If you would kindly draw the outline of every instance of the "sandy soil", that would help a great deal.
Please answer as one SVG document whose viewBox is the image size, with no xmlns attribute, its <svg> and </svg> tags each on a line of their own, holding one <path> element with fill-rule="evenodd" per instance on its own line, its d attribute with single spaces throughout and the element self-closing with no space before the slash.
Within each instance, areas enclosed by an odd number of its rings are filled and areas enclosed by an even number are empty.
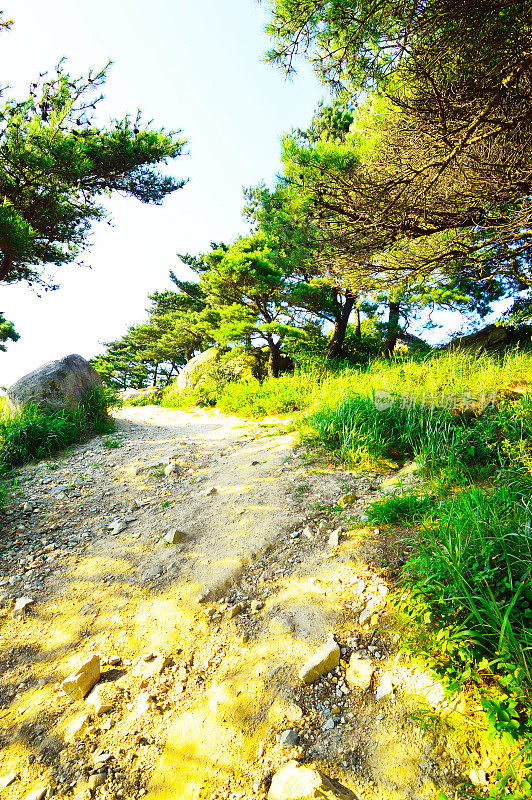
<svg viewBox="0 0 532 800">
<path fill-rule="evenodd" d="M 288 757 L 314 764 L 367 800 L 435 799 L 441 789 L 451 798 L 470 768 L 463 750 L 445 737 L 440 726 L 422 730 L 415 715 L 420 708 L 443 713 L 447 705 L 440 686 L 398 652 L 398 639 L 386 607 L 388 590 L 394 590 L 402 557 L 396 536 L 364 526 L 361 516 L 386 476 L 350 473 L 339 466 L 318 464 L 274 421 L 255 423 L 214 412 L 185 412 L 149 407 L 123 409 L 117 415 L 117 433 L 112 437 L 97 437 L 52 460 L 23 468 L 13 497 L 0 517 L 0 623 L 0 785 L 14 775 L 0 795 L 9 800 L 35 793 L 35 797 L 123 800 L 148 796 L 148 800 L 218 798 L 237 800 L 265 797 L 273 771 Z M 103 661 L 100 685 L 112 708 L 99 716 L 87 700 L 71 701 L 58 685 L 86 656 L 97 653 Z M 343 652 L 338 669 L 310 686 L 298 680 L 299 668 L 332 631 Z M 363 691 L 345 684 L 347 660 L 355 650 L 372 660 L 371 685 Z M 390 672 L 394 691 L 377 702 L 376 692 Z M 32 600 L 20 617 L 13 614 L 14 602 L 24 595 Z M 278 740 L 284 730 L 296 730 L 297 742 L 290 748 Z M 85 723 L 75 739 L 69 726 L 86 715 Z M 336 504 L 346 493 L 355 493 L 342 511 Z M 359 617 L 368 606 L 374 611 L 362 625 Z M 329 536 L 342 525 L 338 546 Z M 479 753 L 476 767 L 480 767 L 488 754 Z"/>
</svg>

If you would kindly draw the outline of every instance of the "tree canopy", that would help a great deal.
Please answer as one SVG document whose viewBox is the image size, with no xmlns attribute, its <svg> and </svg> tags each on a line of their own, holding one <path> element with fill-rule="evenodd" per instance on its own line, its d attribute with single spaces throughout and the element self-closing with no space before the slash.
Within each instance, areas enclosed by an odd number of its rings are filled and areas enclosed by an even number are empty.
<svg viewBox="0 0 532 800">
<path fill-rule="evenodd" d="M 144 203 L 161 203 L 166 196 L 183 186 L 184 182 L 160 171 L 157 167 L 182 154 L 185 142 L 177 132 L 166 132 L 144 123 L 140 115 L 114 120 L 105 127 L 96 122 L 96 110 L 103 97 L 99 92 L 106 79 L 108 68 L 88 74 L 85 78 L 73 78 L 61 63 L 52 77 L 43 74 L 32 86 L 28 97 L 21 101 L 11 98 L 4 100 L 0 106 L 0 259 L 0 281 L 12 282 L 23 280 L 54 289 L 54 283 L 41 270 L 45 264 L 59 265 L 74 261 L 86 245 L 91 223 L 107 216 L 102 200 L 114 192 L 134 197 Z"/>
</svg>

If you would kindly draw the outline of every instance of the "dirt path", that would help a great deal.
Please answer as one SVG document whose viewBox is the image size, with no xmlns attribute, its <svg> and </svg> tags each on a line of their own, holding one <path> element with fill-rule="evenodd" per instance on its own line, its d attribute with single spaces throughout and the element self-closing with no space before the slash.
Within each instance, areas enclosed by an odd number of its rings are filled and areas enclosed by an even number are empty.
<svg viewBox="0 0 532 800">
<path fill-rule="evenodd" d="M 98 437 L 53 460 L 22 468 L 15 494 L 0 518 L 0 599 L 0 781 L 2 798 L 13 800 L 35 792 L 35 797 L 120 800 L 149 796 L 149 800 L 249 799 L 266 795 L 270 776 L 287 757 L 315 764 L 353 790 L 361 799 L 432 798 L 443 788 L 453 797 L 453 786 L 463 778 L 463 755 L 435 734 L 422 733 L 412 715 L 420 706 L 443 708 L 441 688 L 397 654 L 397 643 L 386 609 L 386 596 L 397 577 L 398 557 L 388 537 L 364 527 L 360 517 L 385 476 L 357 476 L 339 468 L 317 466 L 276 423 L 254 423 L 213 412 L 190 413 L 147 407 L 122 409 L 114 437 Z M 110 709 L 100 715 L 87 700 L 70 701 L 57 684 L 92 653 L 102 658 L 101 695 Z M 339 668 L 311 685 L 303 684 L 296 673 L 331 631 L 343 650 Z M 370 684 L 363 690 L 346 681 L 347 660 L 356 652 L 370 663 Z M 12 608 L 21 596 L 32 600 L 19 616 Z M 376 693 L 392 677 L 393 689 L 377 702 Z M 353 493 L 342 512 L 336 504 L 345 493 Z M 330 532 L 341 525 L 338 542 Z"/>
</svg>

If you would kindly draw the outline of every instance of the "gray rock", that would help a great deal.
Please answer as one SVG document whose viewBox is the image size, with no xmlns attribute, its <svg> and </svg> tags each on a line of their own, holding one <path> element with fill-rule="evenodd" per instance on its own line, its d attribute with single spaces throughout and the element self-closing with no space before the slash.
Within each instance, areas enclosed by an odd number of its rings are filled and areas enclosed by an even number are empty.
<svg viewBox="0 0 532 800">
<path fill-rule="evenodd" d="M 340 536 L 342 528 L 338 528 L 332 532 L 331 533 L 328 540 L 328 546 L 331 547 L 337 547 L 339 544 Z"/>
<path fill-rule="evenodd" d="M 59 485 L 52 488 L 49 493 L 50 496 L 55 496 L 60 495 L 68 491 L 70 486 L 66 485 Z"/>
<path fill-rule="evenodd" d="M 40 800 L 44 797 L 48 790 L 48 785 L 44 785 L 37 788 L 26 795 L 24 800 Z"/>
<path fill-rule="evenodd" d="M 122 520 L 116 519 L 107 526 L 107 528 L 111 533 L 112 535 L 116 535 L 125 530 L 126 528 L 126 523 Z"/>
<path fill-rule="evenodd" d="M 299 739 L 299 733 L 297 729 L 287 729 L 281 734 L 280 739 L 280 746 L 288 748 L 296 747 L 298 743 Z"/>
<path fill-rule="evenodd" d="M 351 657 L 346 672 L 346 681 L 349 687 L 363 690 L 367 690 L 370 685 L 374 670 L 373 665 L 371 660 L 366 658 L 361 657 L 358 653 L 354 653 Z"/>
<path fill-rule="evenodd" d="M 98 373 L 83 357 L 74 354 L 41 366 L 21 378 L 6 391 L 9 404 L 17 410 L 31 404 L 35 404 L 53 411 L 69 408 L 75 410 L 89 392 L 101 387 L 102 382 Z"/>
<path fill-rule="evenodd" d="M 374 597 L 369 601 L 364 610 L 361 614 L 359 619 L 360 625 L 364 625 L 380 608 L 382 604 L 381 598 Z"/>
<path fill-rule="evenodd" d="M 103 773 L 95 773 L 97 774 L 90 775 L 88 779 L 88 783 L 89 789 L 93 790 L 101 786 L 105 783 L 106 777 Z"/>
<path fill-rule="evenodd" d="M 311 683 L 334 668 L 338 666 L 340 659 L 340 648 L 331 636 L 304 665 L 299 672 L 299 678 L 306 683 Z"/>
<path fill-rule="evenodd" d="M 185 532 L 181 531 L 178 529 L 171 529 L 164 537 L 164 541 L 168 544 L 174 545 L 187 540 L 188 536 Z"/>
<path fill-rule="evenodd" d="M 146 581 L 159 577 L 162 573 L 162 567 L 158 565 L 151 567 L 144 572 L 141 578 Z"/>
<path fill-rule="evenodd" d="M 335 725 L 334 719 L 330 716 L 323 725 L 321 729 L 325 731 L 334 729 Z"/>
<path fill-rule="evenodd" d="M 26 608 L 34 603 L 33 598 L 24 596 L 17 599 L 13 611 L 13 615 L 18 617 L 22 616 L 25 612 Z"/>
<path fill-rule="evenodd" d="M 66 678 L 61 684 L 61 689 L 73 700 L 83 699 L 90 691 L 100 678 L 100 657 L 94 654 L 93 656 L 83 661 L 75 672 Z"/>
<path fill-rule="evenodd" d="M 190 359 L 180 373 L 176 381 L 178 389 L 193 388 L 197 382 L 208 368 L 217 361 L 220 355 L 220 351 L 218 347 L 213 347 L 206 350 Z"/>
<path fill-rule="evenodd" d="M 282 765 L 274 775 L 271 784 L 268 794 L 268 800 L 356 800 L 356 796 L 348 789 L 336 781 L 329 778 L 318 770 L 306 765 L 299 764 L 293 760 Z"/>
<path fill-rule="evenodd" d="M 13 770 L 0 778 L 0 788 L 6 788 L 10 785 L 16 780 L 17 776 L 17 772 Z"/>
<path fill-rule="evenodd" d="M 375 696 L 377 702 L 392 694 L 393 690 L 392 681 L 392 672 L 386 672 L 382 674 L 381 679 L 376 691 Z"/>
</svg>

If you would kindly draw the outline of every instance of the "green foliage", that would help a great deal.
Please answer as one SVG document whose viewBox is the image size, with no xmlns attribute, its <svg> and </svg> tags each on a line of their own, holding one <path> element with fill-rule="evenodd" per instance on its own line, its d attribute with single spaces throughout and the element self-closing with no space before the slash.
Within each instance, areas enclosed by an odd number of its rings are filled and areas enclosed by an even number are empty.
<svg viewBox="0 0 532 800">
<path fill-rule="evenodd" d="M 419 494 L 415 492 L 402 492 L 393 494 L 369 504 L 366 512 L 372 521 L 388 524 L 418 523 L 428 514 L 434 510 L 435 502 L 434 496 L 430 494 Z"/>
<path fill-rule="evenodd" d="M 112 436 L 105 436 L 103 439 L 104 446 L 110 449 L 115 449 L 120 447 L 121 445 L 120 441 L 116 437 Z"/>
<path fill-rule="evenodd" d="M 255 417 L 292 413 L 306 407 L 312 392 L 312 387 L 304 375 L 293 376 L 289 375 L 282 375 L 278 378 L 268 378 L 262 383 L 255 379 L 228 384 L 223 390 L 217 402 L 217 407 L 226 412 L 244 416 Z"/>
<path fill-rule="evenodd" d="M 151 405 L 159 405 L 161 401 L 161 394 L 156 393 L 147 392 L 134 397 L 126 398 L 123 402 L 123 406 L 138 407 L 143 407 Z"/>
<path fill-rule="evenodd" d="M 42 77 L 31 86 L 29 97 L 25 100 L 5 99 L 0 110 L 0 191 L 3 201 L 0 211 L 0 280 L 39 282 L 54 289 L 38 271 L 39 265 L 51 263 L 58 265 L 75 261 L 86 242 L 91 223 L 105 216 L 102 198 L 116 191 L 136 198 L 145 203 L 160 203 L 166 195 L 180 188 L 184 182 L 158 172 L 157 166 L 181 154 L 185 143 L 176 134 L 152 129 L 143 123 L 140 116 L 113 121 L 108 127 L 96 127 L 94 110 L 102 98 L 98 93 L 106 79 L 107 67 L 84 78 L 71 78 L 61 62 L 52 78 Z"/>
<path fill-rule="evenodd" d="M 99 390 L 89 392 L 74 412 L 68 409 L 56 412 L 48 412 L 33 404 L 13 414 L 4 414 L 0 421 L 0 471 L 5 471 L 34 459 L 45 458 L 73 443 L 78 442 L 91 432 L 101 433 L 112 429 L 113 424 L 107 415 L 107 405 L 105 394 Z"/>
<path fill-rule="evenodd" d="M 2 313 L 0 311 L 0 352 L 5 352 L 6 348 L 5 342 L 8 340 L 15 342 L 20 338 L 19 334 L 15 330 L 13 323 L 5 319 Z"/>
</svg>

